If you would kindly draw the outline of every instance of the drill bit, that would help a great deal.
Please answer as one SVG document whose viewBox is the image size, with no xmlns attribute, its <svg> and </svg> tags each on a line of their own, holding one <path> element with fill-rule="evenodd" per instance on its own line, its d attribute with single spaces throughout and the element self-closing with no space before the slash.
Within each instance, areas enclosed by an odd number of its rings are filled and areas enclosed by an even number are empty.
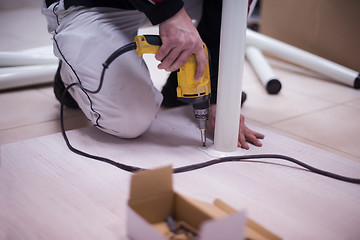
<svg viewBox="0 0 360 240">
<path fill-rule="evenodd" d="M 203 148 L 204 147 L 206 147 L 206 129 L 200 129 L 201 133 L 201 138 Z"/>
<path fill-rule="evenodd" d="M 198 125 L 201 132 L 201 136 L 202 146 L 205 147 L 206 147 L 206 123 L 208 119 L 209 108 L 199 109 L 194 108 L 195 117 L 198 121 Z"/>
</svg>

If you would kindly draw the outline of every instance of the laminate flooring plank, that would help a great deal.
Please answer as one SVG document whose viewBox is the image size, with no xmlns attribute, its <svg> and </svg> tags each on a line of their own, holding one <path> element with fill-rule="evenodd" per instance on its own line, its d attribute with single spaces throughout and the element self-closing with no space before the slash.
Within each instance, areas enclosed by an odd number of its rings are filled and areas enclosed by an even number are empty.
<svg viewBox="0 0 360 240">
<path fill-rule="evenodd" d="M 126 204 L 129 192 L 131 174 L 120 170 L 110 165 L 74 154 L 66 146 L 60 133 L 0 146 L 0 239 L 128 239 L 126 235 Z M 209 202 L 218 197 L 236 209 L 246 209 L 248 216 L 285 239 L 359 239 L 360 233 L 360 186 L 324 177 L 301 169 L 296 165 L 275 159 L 266 159 L 267 164 L 258 162 L 224 163 L 199 170 L 174 175 L 174 189 L 185 195 Z M 117 138 L 92 127 L 68 131 L 68 136 L 73 146 L 89 153 L 109 158 L 116 161 L 145 168 L 152 168 L 171 164 L 175 167 L 201 162 L 215 158 L 210 151 L 201 149 L 200 134 L 194 121 L 191 107 L 187 106 L 160 112 L 151 128 L 141 137 L 129 140 Z M 250 126 L 266 135 L 261 148 L 251 146 L 250 150 L 238 150 L 236 154 L 278 153 L 288 155 L 325 170 L 356 178 L 360 177 L 360 164 L 350 160 L 255 126 Z"/>
</svg>

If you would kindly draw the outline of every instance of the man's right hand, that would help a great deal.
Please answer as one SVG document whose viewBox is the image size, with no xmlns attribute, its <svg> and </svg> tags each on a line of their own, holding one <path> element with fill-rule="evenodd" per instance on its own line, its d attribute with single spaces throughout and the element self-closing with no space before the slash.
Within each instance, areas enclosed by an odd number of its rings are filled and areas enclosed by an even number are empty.
<svg viewBox="0 0 360 240">
<path fill-rule="evenodd" d="M 158 61 L 162 61 L 158 66 L 159 69 L 164 69 L 171 72 L 176 70 L 185 64 L 192 54 L 194 54 L 197 62 L 197 67 L 195 76 L 195 80 L 199 81 L 203 75 L 207 62 L 206 54 L 203 46 L 203 42 L 198 32 L 184 8 L 183 8 L 172 17 L 159 24 L 159 33 L 162 41 L 162 45 L 155 57 Z"/>
</svg>

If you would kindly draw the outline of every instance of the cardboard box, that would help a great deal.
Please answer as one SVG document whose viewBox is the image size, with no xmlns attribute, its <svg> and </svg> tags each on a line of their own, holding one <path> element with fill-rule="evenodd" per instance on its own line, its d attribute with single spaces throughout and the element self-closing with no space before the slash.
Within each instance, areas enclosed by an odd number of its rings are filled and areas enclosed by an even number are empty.
<svg viewBox="0 0 360 240">
<path fill-rule="evenodd" d="M 246 237 L 252 239 L 282 239 L 251 220 L 246 220 L 246 216 L 244 211 L 238 212 L 220 200 L 215 200 L 213 204 L 201 201 L 187 197 L 173 191 L 172 184 L 172 169 L 170 166 L 152 170 L 148 170 L 135 173 L 132 177 L 130 194 L 127 211 L 127 232 L 129 237 L 134 240 L 140 240 L 144 239 L 148 240 L 185 239 L 192 239 L 205 240 L 221 240 L 243 239 Z M 178 231 L 175 239 L 175 233 L 170 230 L 169 224 L 166 220 L 170 215 L 175 224 Z"/>
<path fill-rule="evenodd" d="M 360 63 L 359 59 L 360 53 L 360 28 L 359 23 L 360 1 L 356 0 L 300 0 L 262 0 L 261 7 L 260 32 L 264 34 L 332 61 L 359 72 L 360 70 Z"/>
</svg>

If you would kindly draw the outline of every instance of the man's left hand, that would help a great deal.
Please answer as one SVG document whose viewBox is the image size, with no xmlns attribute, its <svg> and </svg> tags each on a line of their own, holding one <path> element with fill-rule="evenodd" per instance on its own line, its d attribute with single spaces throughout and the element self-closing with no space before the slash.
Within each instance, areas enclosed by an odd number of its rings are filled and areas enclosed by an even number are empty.
<svg viewBox="0 0 360 240">
<path fill-rule="evenodd" d="M 263 139 L 265 136 L 262 134 L 254 131 L 248 128 L 245 124 L 245 119 L 243 115 L 240 115 L 239 133 L 238 140 L 238 146 L 247 150 L 249 149 L 249 144 L 246 142 L 249 142 L 261 148 L 262 144 L 259 140 L 259 139 Z M 216 104 L 212 104 L 210 107 L 209 119 L 209 123 L 210 127 L 213 131 L 215 130 L 215 126 L 216 108 Z"/>
</svg>

